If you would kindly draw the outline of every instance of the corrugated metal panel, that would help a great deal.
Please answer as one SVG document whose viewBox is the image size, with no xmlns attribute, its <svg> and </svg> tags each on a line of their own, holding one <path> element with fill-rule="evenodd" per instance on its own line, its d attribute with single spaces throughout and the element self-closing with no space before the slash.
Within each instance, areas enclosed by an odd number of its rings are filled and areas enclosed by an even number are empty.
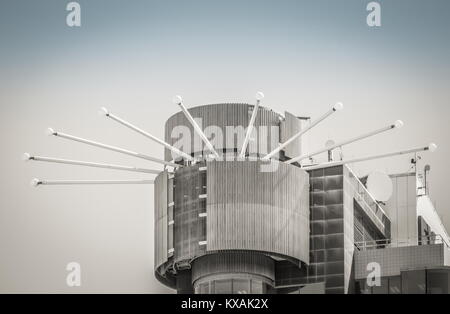
<svg viewBox="0 0 450 314">
<path fill-rule="evenodd" d="M 206 255 L 194 260 L 192 268 L 192 281 L 193 283 L 202 277 L 217 274 L 233 274 L 237 273 L 252 274 L 262 276 L 274 282 L 275 277 L 275 261 L 269 257 L 262 254 L 247 252 L 219 252 L 221 253 Z"/>
<path fill-rule="evenodd" d="M 288 112 L 285 112 L 285 120 L 281 123 L 280 132 L 280 142 L 284 142 L 297 133 L 301 130 L 301 121 L 294 115 Z M 286 157 L 293 158 L 297 156 L 301 155 L 301 147 L 302 143 L 301 138 L 298 138 L 295 140 L 284 149 L 285 155 Z"/>
<path fill-rule="evenodd" d="M 155 270 L 161 265 L 165 263 L 168 259 L 168 247 L 167 243 L 168 235 L 168 218 L 167 214 L 168 194 L 167 190 L 168 186 L 168 174 L 166 170 L 158 175 L 155 179 L 154 188 L 154 211 L 155 237 L 154 244 L 155 262 L 154 264 Z"/>
<path fill-rule="evenodd" d="M 200 126 L 207 136 L 211 135 L 214 138 L 215 134 L 208 134 L 212 126 L 216 126 L 222 130 L 222 138 L 212 139 L 213 144 L 217 150 L 222 149 L 226 149 L 230 151 L 240 150 L 245 134 L 245 129 L 248 125 L 252 111 L 254 106 L 242 103 L 222 103 L 195 107 L 188 109 L 190 113 L 197 121 Z M 172 139 L 172 132 L 177 127 L 181 127 L 190 130 L 190 134 L 191 140 L 190 147 L 181 147 L 187 153 L 195 152 L 195 155 L 200 155 L 204 146 L 200 138 L 195 132 L 192 126 L 182 112 L 178 112 L 169 118 L 165 125 L 165 141 L 173 146 L 181 137 L 176 131 L 174 135 L 176 137 Z M 274 126 L 273 134 L 262 135 L 249 144 L 258 146 L 258 152 L 266 154 L 269 150 L 266 145 L 258 145 L 260 139 L 266 141 L 268 139 L 272 149 L 278 145 L 279 141 L 279 114 L 260 106 L 255 125 L 255 129 L 259 132 L 259 126 Z M 242 132 L 235 134 L 226 131 L 226 126 L 237 127 L 241 127 Z M 172 156 L 170 151 L 165 148 L 165 160 L 172 160 Z"/>
<path fill-rule="evenodd" d="M 251 250 L 271 252 L 292 257 L 308 263 L 309 258 L 309 176 L 304 170 L 291 165 L 275 162 L 264 164 L 260 161 L 209 161 L 207 165 L 207 191 L 208 195 L 207 204 L 207 251 L 224 250 Z"/>
<path fill-rule="evenodd" d="M 258 114 L 255 121 L 254 126 L 257 135 L 255 139 L 249 143 L 248 147 L 247 152 L 250 152 L 250 155 L 257 155 L 253 152 L 257 152 L 257 154 L 264 155 L 268 153 L 274 149 L 279 145 L 280 139 L 280 115 L 270 110 L 260 107 Z M 253 110 L 254 106 L 249 106 L 249 118 Z M 279 155 L 278 153 L 272 158 L 277 159 Z M 246 129 L 247 125 L 244 126 Z"/>
</svg>

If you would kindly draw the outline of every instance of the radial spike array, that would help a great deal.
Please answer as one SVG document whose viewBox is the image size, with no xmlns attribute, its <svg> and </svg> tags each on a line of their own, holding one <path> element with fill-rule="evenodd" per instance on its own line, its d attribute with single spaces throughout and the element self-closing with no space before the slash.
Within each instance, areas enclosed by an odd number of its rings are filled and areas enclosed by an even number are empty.
<svg viewBox="0 0 450 314">
<path fill-rule="evenodd" d="M 433 152 L 437 149 L 437 145 L 431 142 L 428 146 L 410 149 L 393 152 L 382 154 L 363 157 L 340 161 L 322 163 L 317 165 L 305 166 L 303 168 L 308 171 L 311 170 L 325 168 L 342 165 L 371 160 L 384 158 L 394 156 L 407 154 L 414 153 L 422 151 L 428 151 Z"/>
<path fill-rule="evenodd" d="M 104 184 L 108 185 L 139 184 L 152 184 L 155 182 L 152 180 L 41 180 L 36 178 L 31 181 L 31 185 L 36 187 L 40 185 L 104 185 Z"/>
<path fill-rule="evenodd" d="M 79 137 L 78 137 L 64 133 L 58 131 L 58 132 L 51 128 L 48 128 L 47 133 L 54 136 L 82 143 L 92 146 L 102 148 L 108 150 L 117 152 L 135 157 L 162 164 L 173 167 L 180 167 L 180 165 L 159 159 L 140 153 L 120 148 L 114 146 L 108 145 Z"/>
<path fill-rule="evenodd" d="M 72 165 L 76 165 L 90 167 L 110 169 L 127 171 L 147 173 L 154 174 L 158 174 L 162 171 L 158 170 L 154 170 L 150 169 L 119 165 L 99 163 L 82 161 L 64 159 L 48 157 L 38 156 L 33 156 L 25 152 L 23 159 L 25 160 L 46 162 Z"/>
<path fill-rule="evenodd" d="M 99 113 L 125 126 L 132 130 L 133 130 L 163 146 L 170 150 L 174 153 L 184 158 L 189 161 L 193 161 L 195 159 L 194 158 L 169 144 L 162 140 L 139 128 L 119 117 L 109 112 L 106 108 L 102 107 Z"/>
<path fill-rule="evenodd" d="M 258 111 L 260 102 L 264 98 L 264 94 L 262 92 L 258 92 L 255 97 L 256 99 L 256 104 L 253 110 L 251 118 L 249 122 L 244 140 L 239 156 L 241 158 L 245 157 L 245 154 L 249 140 L 251 135 Z"/>
<path fill-rule="evenodd" d="M 316 120 L 312 122 L 309 126 L 295 134 L 283 143 L 282 143 L 275 149 L 262 158 L 262 160 L 268 160 L 283 149 L 284 148 L 298 138 L 306 133 L 318 124 L 334 113 L 334 112 L 339 111 L 343 109 L 343 104 L 339 102 L 338 102 L 328 111 Z"/>
<path fill-rule="evenodd" d="M 219 158 L 220 157 L 216 150 L 215 150 L 213 146 L 199 126 L 196 122 L 183 103 L 182 97 L 178 95 L 177 95 L 173 97 L 173 103 L 177 104 L 181 109 L 184 114 L 193 127 L 196 133 L 197 133 L 208 148 L 211 153 L 217 158 Z"/>
<path fill-rule="evenodd" d="M 388 126 L 375 130 L 353 138 L 339 142 L 328 147 L 318 150 L 314 152 L 295 157 L 285 162 L 289 164 L 296 162 L 300 162 L 304 160 L 319 154 L 325 152 L 335 149 L 335 148 L 344 146 L 354 142 L 374 136 L 387 131 L 392 130 L 396 128 L 400 128 L 403 126 L 403 122 L 400 120 L 396 120 L 393 124 L 389 124 Z"/>
<path fill-rule="evenodd" d="M 109 112 L 106 108 L 102 107 L 100 113 L 108 118 L 146 137 L 168 149 L 184 160 L 180 164 L 160 159 L 144 154 L 60 132 L 51 128 L 47 128 L 47 135 L 58 137 L 115 152 L 158 163 L 175 169 L 190 164 L 186 162 L 196 162 L 193 157 L 155 136 L 127 121 Z M 130 166 L 65 159 L 32 155 L 26 152 L 22 159 L 27 160 L 107 169 L 136 172 L 151 174 L 158 174 L 162 171 L 152 169 Z M 386 126 L 346 140 L 335 143 L 330 146 L 286 160 L 285 163 L 290 164 L 308 159 L 321 153 L 371 137 L 403 126 L 402 120 L 398 120 Z M 299 166 L 306 170 L 311 170 L 376 159 L 428 150 L 432 152 L 438 147 L 432 143 L 428 146 L 347 160 L 327 162 L 323 163 Z M 33 179 L 32 186 L 48 185 L 125 184 L 152 184 L 154 180 L 45 180 Z M 283 143 L 260 159 L 268 161 L 279 152 L 333 114 L 335 112 L 343 109 L 343 104 L 338 102 L 329 110 L 305 128 L 293 135 Z M 220 157 L 210 141 L 184 105 L 181 96 L 175 96 L 172 101 L 178 105 L 189 122 L 205 144 L 215 159 Z M 260 103 L 264 96 L 261 91 L 255 94 L 256 102 L 249 121 L 243 143 L 236 157 L 245 158 L 247 148 L 258 114 Z M 207 158 L 211 156 L 203 156 Z"/>
</svg>

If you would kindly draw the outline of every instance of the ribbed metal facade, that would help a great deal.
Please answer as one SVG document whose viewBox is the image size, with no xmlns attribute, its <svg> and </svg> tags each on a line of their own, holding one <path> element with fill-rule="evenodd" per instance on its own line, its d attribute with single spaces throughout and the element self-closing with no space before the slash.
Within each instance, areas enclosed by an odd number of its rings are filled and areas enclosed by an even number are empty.
<svg viewBox="0 0 450 314">
<path fill-rule="evenodd" d="M 301 121 L 294 115 L 288 112 L 285 112 L 285 120 L 281 123 L 280 134 L 280 142 L 284 142 L 286 141 L 295 134 L 301 131 L 302 127 L 301 126 Z M 289 158 L 293 158 L 301 155 L 301 137 L 299 137 L 290 144 L 284 148 L 284 156 Z"/>
<path fill-rule="evenodd" d="M 283 163 L 273 162 L 269 164 L 258 161 L 209 161 L 207 165 L 207 247 L 207 251 L 226 250 L 248 250 L 270 252 L 294 258 L 309 264 L 309 177 L 305 171 L 297 167 Z"/>
<path fill-rule="evenodd" d="M 247 128 L 254 105 L 239 103 L 224 103 L 222 104 L 217 104 L 194 107 L 188 110 L 208 137 L 212 137 L 211 141 L 217 151 L 225 150 L 231 152 L 239 151 L 242 145 L 245 134 L 245 128 Z M 278 113 L 259 106 L 258 114 L 254 124 L 258 137 L 249 143 L 249 149 L 260 154 L 265 154 L 277 146 L 279 142 L 279 128 L 281 116 Z M 195 156 L 202 155 L 204 146 L 200 138 L 195 132 L 192 126 L 182 112 L 178 112 L 169 118 L 165 125 L 165 141 L 174 146 L 179 146 L 176 142 L 181 141 L 185 143 L 186 130 L 189 130 L 190 142 L 189 147 L 178 147 L 188 154 L 193 153 Z M 165 160 L 169 161 L 173 159 L 171 151 L 165 149 Z M 221 130 L 222 139 L 213 132 L 217 128 Z M 240 127 L 233 133 L 231 129 L 234 127 Z M 267 128 L 258 128 L 261 126 L 267 126 Z"/>
</svg>

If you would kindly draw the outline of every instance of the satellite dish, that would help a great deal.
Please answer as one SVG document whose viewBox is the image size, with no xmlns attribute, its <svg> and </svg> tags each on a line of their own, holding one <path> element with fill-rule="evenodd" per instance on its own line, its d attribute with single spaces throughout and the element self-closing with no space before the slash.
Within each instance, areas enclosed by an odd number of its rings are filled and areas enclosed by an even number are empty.
<svg viewBox="0 0 450 314">
<path fill-rule="evenodd" d="M 393 184 L 391 179 L 386 173 L 379 171 L 375 171 L 370 173 L 367 179 L 367 188 L 372 196 L 378 201 L 385 202 L 389 200 L 392 195 L 393 191 Z"/>
</svg>

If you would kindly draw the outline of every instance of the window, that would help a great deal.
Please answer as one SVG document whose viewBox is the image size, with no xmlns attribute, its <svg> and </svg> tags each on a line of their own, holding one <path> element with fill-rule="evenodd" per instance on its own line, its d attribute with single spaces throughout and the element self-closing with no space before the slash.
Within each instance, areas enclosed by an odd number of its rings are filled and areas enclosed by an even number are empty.
<svg viewBox="0 0 450 314">
<path fill-rule="evenodd" d="M 386 278 L 381 278 L 380 281 L 381 285 L 379 286 L 373 286 L 372 289 L 372 294 L 388 294 L 388 278 L 384 277 Z"/>
<path fill-rule="evenodd" d="M 325 238 L 326 248 L 343 248 L 344 246 L 344 238 L 343 234 L 334 234 L 330 235 L 327 235 Z"/>
<path fill-rule="evenodd" d="M 325 221 L 314 221 L 310 223 L 311 229 L 311 234 L 314 235 L 320 235 L 325 233 Z"/>
<path fill-rule="evenodd" d="M 199 284 L 196 290 L 196 293 L 199 294 L 209 294 L 209 282 L 205 283 L 203 283 Z"/>
<path fill-rule="evenodd" d="M 401 294 L 401 277 L 399 276 L 389 277 L 389 294 Z"/>
<path fill-rule="evenodd" d="M 326 252 L 327 256 L 327 260 L 328 262 L 337 261 L 344 261 L 344 249 L 342 248 L 339 248 L 335 249 L 328 249 Z"/>
<path fill-rule="evenodd" d="M 426 290 L 425 274 L 425 270 L 417 270 L 415 271 L 408 271 L 402 272 L 401 276 L 402 288 L 402 293 L 407 294 L 425 294 Z"/>
<path fill-rule="evenodd" d="M 222 279 L 206 281 L 198 284 L 196 284 L 195 291 L 196 294 L 231 294 L 229 293 L 238 294 L 262 294 L 266 293 L 267 289 L 266 284 L 262 281 L 257 279 L 243 278 L 235 278 L 233 279 Z"/>
<path fill-rule="evenodd" d="M 372 288 L 367 285 L 367 281 L 364 279 L 362 280 L 357 280 L 355 286 L 356 294 L 371 294 L 372 292 Z"/>
<path fill-rule="evenodd" d="M 248 279 L 233 279 L 233 291 L 231 291 L 235 294 L 249 294 L 250 292 L 250 280 Z"/>
<path fill-rule="evenodd" d="M 167 241 L 168 241 L 167 245 L 168 249 L 170 249 L 174 248 L 174 240 L 173 236 L 174 228 L 173 230 L 174 225 L 172 224 L 168 226 L 168 237 Z"/>
<path fill-rule="evenodd" d="M 335 176 L 329 176 L 325 177 L 324 184 L 325 184 L 324 187 L 325 190 L 341 190 L 343 187 L 343 176 L 341 175 L 337 175 Z"/>
<path fill-rule="evenodd" d="M 215 285 L 215 289 L 214 293 L 217 294 L 229 294 L 232 290 L 232 279 L 227 279 L 223 280 L 216 280 L 214 281 Z"/>
<path fill-rule="evenodd" d="M 427 293 L 430 294 L 448 294 L 449 292 L 449 280 L 450 272 L 449 270 L 439 269 L 435 269 L 431 270 L 427 270 Z"/>
<path fill-rule="evenodd" d="M 343 233 L 344 232 L 343 221 L 342 219 L 334 219 L 332 220 L 327 220 L 326 225 L 326 233 L 329 234 Z"/>
<path fill-rule="evenodd" d="M 263 294 L 265 289 L 264 288 L 264 283 L 262 281 L 256 280 L 251 280 L 251 293 L 254 294 Z"/>
<path fill-rule="evenodd" d="M 344 263 L 343 261 L 340 261 L 336 262 L 328 262 L 325 264 L 326 274 L 328 275 L 339 274 L 343 274 L 344 272 Z"/>
</svg>

